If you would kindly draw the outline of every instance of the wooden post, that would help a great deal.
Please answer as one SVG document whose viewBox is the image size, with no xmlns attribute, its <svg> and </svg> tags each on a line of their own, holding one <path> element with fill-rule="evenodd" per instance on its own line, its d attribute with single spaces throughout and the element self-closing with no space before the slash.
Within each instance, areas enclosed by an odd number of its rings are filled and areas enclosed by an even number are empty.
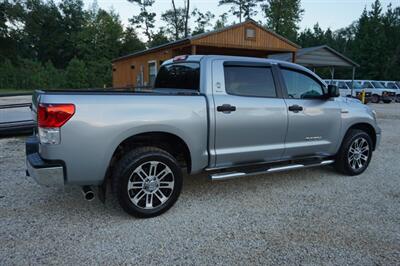
<svg viewBox="0 0 400 266">
<path fill-rule="evenodd" d="M 295 63 L 296 61 L 296 52 L 292 52 L 292 62 Z"/>
<path fill-rule="evenodd" d="M 192 55 L 196 55 L 196 45 L 192 45 L 191 48 L 191 53 Z"/>
</svg>

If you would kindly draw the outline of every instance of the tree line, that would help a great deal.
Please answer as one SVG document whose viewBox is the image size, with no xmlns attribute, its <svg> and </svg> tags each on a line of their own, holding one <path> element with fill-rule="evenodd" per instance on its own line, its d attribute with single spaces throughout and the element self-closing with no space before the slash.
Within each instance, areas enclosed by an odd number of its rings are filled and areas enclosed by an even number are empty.
<svg viewBox="0 0 400 266">
<path fill-rule="evenodd" d="M 301 0 L 220 0 L 219 5 L 229 7 L 228 11 L 217 17 L 210 11 L 203 12 L 191 6 L 190 0 L 171 1 L 171 8 L 160 14 L 161 23 L 156 23 L 155 0 L 126 0 L 139 8 L 139 12 L 131 17 L 129 24 L 124 26 L 116 12 L 99 8 L 96 1 L 86 10 L 82 0 L 64 0 L 57 3 L 51 0 L 3 0 L 0 5 L 0 89 L 30 89 L 108 87 L 112 85 L 111 60 L 117 57 L 186 37 L 229 26 L 229 22 L 236 23 L 253 18 L 258 14 L 262 17 L 260 24 L 293 41 L 303 47 L 327 44 L 360 64 L 357 76 L 364 79 L 373 79 L 398 80 L 400 71 L 400 7 L 388 6 L 384 13 L 381 4 L 378 0 L 365 9 L 359 18 L 347 27 L 334 31 L 330 29 L 322 30 L 319 25 L 299 31 L 299 23 L 305 11 L 301 7 Z M 350 72 L 338 71 L 339 77 L 349 78 Z"/>
</svg>

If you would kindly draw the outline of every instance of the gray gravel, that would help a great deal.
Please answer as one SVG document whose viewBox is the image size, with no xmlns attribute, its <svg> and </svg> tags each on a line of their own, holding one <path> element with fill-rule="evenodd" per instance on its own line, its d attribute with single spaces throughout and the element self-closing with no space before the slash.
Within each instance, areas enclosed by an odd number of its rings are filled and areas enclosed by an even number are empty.
<svg viewBox="0 0 400 266">
<path fill-rule="evenodd" d="M 25 264 L 142 264 L 302 264 L 313 265 L 326 264 L 391 265 L 400 264 L 400 186 L 399 182 L 400 162 L 400 104 L 375 105 L 383 132 L 382 144 L 374 155 L 370 167 L 363 175 L 354 177 L 342 176 L 329 167 L 258 176 L 221 182 L 211 182 L 204 176 L 186 177 L 181 197 L 173 208 L 162 216 L 145 220 L 135 219 L 125 214 L 111 196 L 104 205 L 98 201 L 85 202 L 78 188 L 66 188 L 65 191 L 38 186 L 24 174 L 24 138 L 0 139 L 0 265 Z"/>
</svg>

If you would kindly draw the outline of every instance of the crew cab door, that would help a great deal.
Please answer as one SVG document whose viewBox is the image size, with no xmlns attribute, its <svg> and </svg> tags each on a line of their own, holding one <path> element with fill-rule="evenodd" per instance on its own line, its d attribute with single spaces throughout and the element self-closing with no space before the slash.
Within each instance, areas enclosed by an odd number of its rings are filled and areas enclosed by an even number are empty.
<svg viewBox="0 0 400 266">
<path fill-rule="evenodd" d="M 212 65 L 213 81 L 213 93 L 215 121 L 215 134 L 214 151 L 216 156 L 215 166 L 219 167 L 279 160 L 284 152 L 284 142 L 287 126 L 287 113 L 285 103 L 274 81 L 273 69 L 270 65 L 244 62 L 228 62 L 221 60 L 215 60 Z"/>
<path fill-rule="evenodd" d="M 295 157 L 310 156 L 318 155 L 323 156 L 333 155 L 336 151 L 339 139 L 341 124 L 341 111 L 339 103 L 332 98 L 328 99 L 323 97 L 326 89 L 324 85 L 315 77 L 312 74 L 294 69 L 286 68 L 281 68 L 281 76 L 284 89 L 284 95 L 287 108 L 288 120 L 288 129 L 285 144 L 285 152 L 284 156 L 286 159 Z"/>
</svg>

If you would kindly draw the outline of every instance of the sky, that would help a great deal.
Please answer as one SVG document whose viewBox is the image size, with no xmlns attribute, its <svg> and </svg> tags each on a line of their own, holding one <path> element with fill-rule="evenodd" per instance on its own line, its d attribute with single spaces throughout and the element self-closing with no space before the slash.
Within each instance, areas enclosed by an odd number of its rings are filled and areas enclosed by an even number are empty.
<svg viewBox="0 0 400 266">
<path fill-rule="evenodd" d="M 301 0 L 302 7 L 305 11 L 300 25 L 301 30 L 305 28 L 312 28 L 314 24 L 318 22 L 321 28 L 325 30 L 330 27 L 333 31 L 347 26 L 359 17 L 366 6 L 368 9 L 375 0 Z M 129 24 L 129 18 L 138 13 L 140 9 L 134 4 L 130 3 L 126 0 L 96 0 L 100 8 L 108 10 L 111 8 L 119 14 L 122 22 L 125 26 Z M 192 8 L 197 8 L 203 12 L 208 11 L 212 11 L 216 17 L 229 10 L 229 6 L 218 6 L 218 0 L 190 0 Z M 155 4 L 153 10 L 157 15 L 156 27 L 162 26 L 163 22 L 160 19 L 160 15 L 166 10 L 171 8 L 171 0 L 155 0 Z M 386 6 L 390 3 L 395 7 L 400 5 L 400 0 L 381 0 L 382 5 L 386 11 Z M 175 0 L 176 6 L 183 6 L 183 0 Z M 253 17 L 256 21 L 263 20 L 262 14 Z M 86 6 L 89 7 L 93 0 L 84 0 Z M 233 22 L 235 19 L 232 14 L 229 18 L 229 22 Z"/>
</svg>

